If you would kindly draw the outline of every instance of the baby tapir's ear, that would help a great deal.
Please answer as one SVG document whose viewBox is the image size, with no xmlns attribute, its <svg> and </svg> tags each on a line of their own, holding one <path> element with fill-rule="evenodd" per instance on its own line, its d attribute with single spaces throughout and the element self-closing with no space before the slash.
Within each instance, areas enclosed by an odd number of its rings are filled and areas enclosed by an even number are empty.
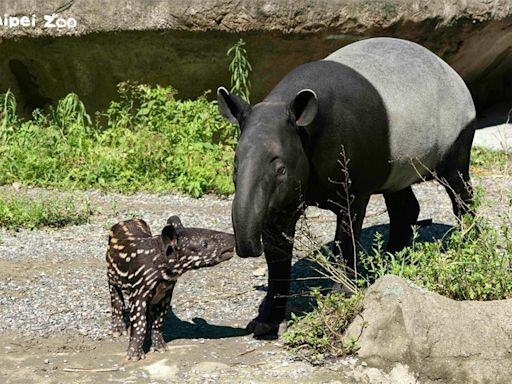
<svg viewBox="0 0 512 384">
<path fill-rule="evenodd" d="M 167 223 L 173 226 L 175 230 L 182 229 L 184 228 L 182 223 L 179 217 L 175 215 L 168 217 Z"/>
<path fill-rule="evenodd" d="M 169 256 L 174 250 L 177 244 L 177 236 L 178 238 L 177 231 L 173 225 L 166 225 L 163 229 L 161 235 L 163 245 L 166 255 Z"/>
</svg>

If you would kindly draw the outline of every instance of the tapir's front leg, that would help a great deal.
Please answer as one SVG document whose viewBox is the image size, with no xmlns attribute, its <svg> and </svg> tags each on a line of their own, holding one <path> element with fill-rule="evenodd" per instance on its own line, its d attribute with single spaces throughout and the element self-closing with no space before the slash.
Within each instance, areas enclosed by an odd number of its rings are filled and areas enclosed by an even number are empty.
<svg viewBox="0 0 512 384">
<path fill-rule="evenodd" d="M 117 337 L 123 334 L 126 334 L 126 327 L 123 316 L 125 307 L 123 298 L 121 290 L 119 286 L 112 284 L 109 280 L 109 289 L 111 300 L 111 327 L 109 332 L 113 337 Z"/>
<path fill-rule="evenodd" d="M 280 218 L 266 224 L 263 230 L 263 240 L 265 253 L 268 269 L 268 292 L 260 308 L 258 317 L 251 321 L 246 328 L 248 332 L 253 333 L 256 338 L 265 338 L 272 339 L 277 338 L 278 334 L 279 325 L 285 318 L 286 309 L 290 288 L 291 266 L 293 243 L 293 239 L 295 232 L 295 225 L 301 212 L 297 212 L 291 215 L 287 214 L 279 215 Z"/>
<path fill-rule="evenodd" d="M 138 360 L 145 357 L 143 350 L 143 346 L 148 326 L 147 322 L 146 313 L 147 302 L 142 297 L 142 295 L 132 295 L 129 300 L 130 310 L 130 337 L 129 346 L 127 352 L 127 360 Z"/>
<path fill-rule="evenodd" d="M 168 308 L 171 301 L 173 290 L 176 282 L 166 282 L 164 283 L 160 283 L 160 286 L 167 285 L 161 289 L 165 289 L 165 296 L 159 301 L 155 304 L 151 305 L 151 340 L 152 342 L 151 347 L 151 351 L 167 351 L 167 346 L 163 336 L 163 325 L 165 318 L 166 313 Z"/>
</svg>

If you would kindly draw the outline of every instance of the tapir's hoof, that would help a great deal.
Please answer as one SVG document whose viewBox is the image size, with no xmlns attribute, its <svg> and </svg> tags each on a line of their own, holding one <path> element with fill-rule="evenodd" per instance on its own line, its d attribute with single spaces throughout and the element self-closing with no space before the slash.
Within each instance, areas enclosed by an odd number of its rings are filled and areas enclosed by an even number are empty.
<svg viewBox="0 0 512 384">
<path fill-rule="evenodd" d="M 145 359 L 146 357 L 144 353 L 139 354 L 135 353 L 136 354 L 127 354 L 125 358 L 126 361 L 138 361 L 142 359 Z"/>
<path fill-rule="evenodd" d="M 109 329 L 108 334 L 115 338 L 116 338 L 122 335 L 126 335 L 127 333 L 127 327 L 122 317 L 116 316 L 118 317 L 113 318 L 110 325 Z"/>
<path fill-rule="evenodd" d="M 129 361 L 137 361 L 141 359 L 145 359 L 146 357 L 142 348 L 142 345 L 130 345 L 126 353 L 126 360 Z"/>
<path fill-rule="evenodd" d="M 279 323 L 268 323 L 260 322 L 256 320 L 252 320 L 246 327 L 246 331 L 249 333 L 252 333 L 255 338 L 259 339 L 270 340 L 278 339 Z"/>
<path fill-rule="evenodd" d="M 113 330 L 109 330 L 108 333 L 108 334 L 114 338 L 127 335 L 127 331 L 126 329 L 122 330 L 118 328 L 118 329 Z"/>
<path fill-rule="evenodd" d="M 166 346 L 162 346 L 164 347 L 160 346 L 156 347 L 152 346 L 150 349 L 150 352 L 165 352 L 169 350 L 170 349 Z"/>
<path fill-rule="evenodd" d="M 163 352 L 168 351 L 168 349 L 167 345 L 164 340 L 163 337 L 153 337 L 152 345 L 150 349 L 151 352 Z"/>
</svg>

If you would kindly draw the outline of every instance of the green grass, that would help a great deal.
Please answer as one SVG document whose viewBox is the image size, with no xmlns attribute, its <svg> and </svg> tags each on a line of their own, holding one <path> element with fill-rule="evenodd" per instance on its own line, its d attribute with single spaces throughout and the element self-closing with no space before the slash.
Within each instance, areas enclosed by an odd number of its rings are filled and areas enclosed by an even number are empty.
<svg viewBox="0 0 512 384">
<path fill-rule="evenodd" d="M 302 316 L 292 315 L 287 331 L 283 335 L 284 344 L 300 357 L 314 364 L 321 364 L 327 359 L 345 356 L 355 353 L 358 348 L 357 341 L 344 336 L 343 332 L 348 326 L 363 309 L 363 294 L 356 294 L 349 298 L 340 293 L 332 292 L 324 296 L 318 288 L 313 288 L 311 292 L 316 302 L 316 306 L 314 310 Z"/>
<path fill-rule="evenodd" d="M 10 184 L 16 181 L 28 186 L 80 189 L 93 188 L 130 192 L 138 190 L 156 192 L 177 190 L 196 197 L 206 193 L 225 195 L 233 193 L 232 172 L 232 163 L 234 155 L 234 126 L 225 122 L 218 112 L 216 103 L 208 101 L 204 96 L 194 100 L 175 100 L 176 91 L 172 88 L 120 83 L 118 100 L 112 101 L 107 109 L 92 119 L 86 112 L 83 104 L 76 95 L 70 94 L 48 111 L 34 111 L 32 119 L 24 121 L 14 114 L 16 102 L 11 92 L 0 97 L 0 105 L 5 105 L 0 114 L 0 184 Z"/>
<path fill-rule="evenodd" d="M 444 239 L 439 239 L 432 242 L 417 242 L 417 233 L 411 246 L 396 254 L 391 254 L 383 251 L 381 237 L 377 236 L 372 254 L 361 254 L 361 259 L 368 272 L 369 283 L 386 274 L 392 274 L 403 277 L 442 295 L 458 300 L 495 300 L 512 298 L 512 237 L 510 217 L 503 217 L 501 225 L 497 227 L 480 217 L 465 217 L 461 224 L 457 227 Z"/>
<path fill-rule="evenodd" d="M 93 212 L 88 201 L 78 204 L 72 198 L 64 199 L 53 197 L 40 197 L 34 198 L 23 196 L 22 197 L 2 194 L 0 197 L 0 226 L 10 230 L 18 230 L 22 228 L 33 229 L 37 229 L 43 227 L 62 227 L 68 225 L 77 225 L 87 223 L 93 214 Z"/>
<path fill-rule="evenodd" d="M 510 174 L 512 171 L 512 153 L 503 151 L 497 151 L 488 149 L 481 147 L 473 147 L 471 151 L 471 173 L 484 175 L 492 173 L 495 174 L 503 174 L 506 172 Z"/>
</svg>

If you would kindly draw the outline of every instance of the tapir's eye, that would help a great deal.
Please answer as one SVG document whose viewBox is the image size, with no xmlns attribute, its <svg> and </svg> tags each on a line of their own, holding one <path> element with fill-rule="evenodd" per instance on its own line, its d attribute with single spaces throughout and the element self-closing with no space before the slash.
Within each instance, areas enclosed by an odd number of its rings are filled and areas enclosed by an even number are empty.
<svg viewBox="0 0 512 384">
<path fill-rule="evenodd" d="M 285 173 L 286 175 L 286 167 L 283 165 L 279 165 L 276 170 L 276 174 L 280 176 L 284 175 Z"/>
<path fill-rule="evenodd" d="M 276 175 L 278 176 L 282 176 L 285 175 L 287 171 L 284 162 L 277 156 L 275 156 L 271 161 L 273 167 L 274 167 Z"/>
<path fill-rule="evenodd" d="M 201 245 L 202 245 L 203 248 L 207 248 L 208 246 L 208 242 L 205 240 L 203 240 Z"/>
</svg>

